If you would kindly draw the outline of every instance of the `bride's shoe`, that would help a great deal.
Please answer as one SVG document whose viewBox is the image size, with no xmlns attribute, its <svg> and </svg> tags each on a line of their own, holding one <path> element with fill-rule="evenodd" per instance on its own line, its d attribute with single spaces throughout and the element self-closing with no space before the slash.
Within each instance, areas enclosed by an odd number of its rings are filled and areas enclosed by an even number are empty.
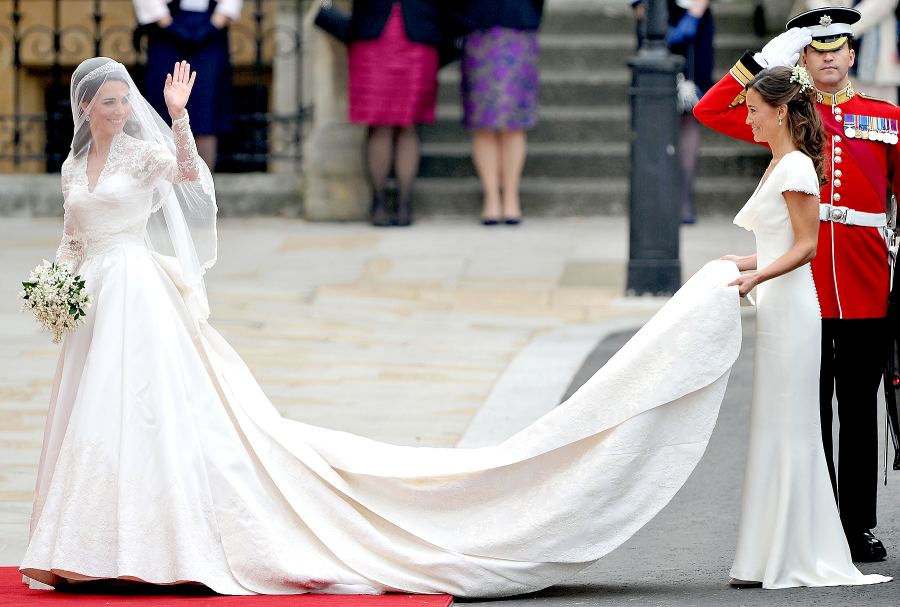
<svg viewBox="0 0 900 607">
<path fill-rule="evenodd" d="M 737 588 L 741 589 L 748 588 L 762 588 L 762 582 L 744 580 L 736 578 L 731 578 L 729 581 L 729 585 L 733 588 Z"/>
</svg>

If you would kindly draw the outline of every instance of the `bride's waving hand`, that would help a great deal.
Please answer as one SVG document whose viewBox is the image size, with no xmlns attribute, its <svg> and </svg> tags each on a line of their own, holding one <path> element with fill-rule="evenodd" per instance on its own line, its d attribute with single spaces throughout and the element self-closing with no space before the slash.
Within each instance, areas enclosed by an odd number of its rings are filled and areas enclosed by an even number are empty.
<svg viewBox="0 0 900 607">
<path fill-rule="evenodd" d="M 181 61 L 174 64 L 173 72 L 167 75 L 164 87 L 164 99 L 170 115 L 173 120 L 181 119 L 186 113 L 185 108 L 189 98 L 196 79 L 196 72 L 191 72 L 190 65 L 187 61 Z"/>
</svg>

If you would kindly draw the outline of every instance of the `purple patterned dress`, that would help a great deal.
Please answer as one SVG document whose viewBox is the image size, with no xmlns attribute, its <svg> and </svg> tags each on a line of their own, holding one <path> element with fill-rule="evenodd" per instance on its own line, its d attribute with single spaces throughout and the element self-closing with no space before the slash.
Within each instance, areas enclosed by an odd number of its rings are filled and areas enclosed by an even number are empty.
<svg viewBox="0 0 900 607">
<path fill-rule="evenodd" d="M 539 85 L 538 70 L 539 54 L 537 32 L 495 27 L 488 30 L 471 32 L 465 37 L 461 67 L 462 76 L 461 85 L 464 110 L 464 126 L 473 129 L 510 130 L 529 129 L 536 127 Z"/>
</svg>

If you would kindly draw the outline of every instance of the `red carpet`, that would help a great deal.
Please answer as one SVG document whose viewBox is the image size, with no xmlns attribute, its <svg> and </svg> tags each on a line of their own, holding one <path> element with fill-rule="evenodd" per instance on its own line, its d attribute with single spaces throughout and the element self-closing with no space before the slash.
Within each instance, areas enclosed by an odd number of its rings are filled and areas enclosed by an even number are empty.
<svg viewBox="0 0 900 607">
<path fill-rule="evenodd" d="M 447 607 L 453 604 L 453 597 L 449 595 L 422 595 L 400 594 L 372 595 L 317 595 L 243 596 L 239 597 L 216 595 L 201 587 L 182 586 L 178 587 L 143 587 L 139 590 L 126 590 L 116 589 L 104 594 L 70 593 L 30 590 L 21 582 L 22 578 L 15 567 L 1 567 L 0 572 L 0 607 L 35 607 L 64 605 L 74 607 L 115 606 L 171 607 L 330 607 Z"/>
</svg>

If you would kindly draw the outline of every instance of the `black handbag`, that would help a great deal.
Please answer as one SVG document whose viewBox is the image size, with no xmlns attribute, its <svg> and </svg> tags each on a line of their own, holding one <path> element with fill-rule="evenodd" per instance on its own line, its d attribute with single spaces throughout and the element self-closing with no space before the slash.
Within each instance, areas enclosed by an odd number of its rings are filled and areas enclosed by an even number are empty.
<svg viewBox="0 0 900 607">
<path fill-rule="evenodd" d="M 350 34 L 351 16 L 338 9 L 334 8 L 331 0 L 322 0 L 319 10 L 315 17 L 314 24 L 340 41 L 346 43 L 350 41 Z"/>
</svg>

